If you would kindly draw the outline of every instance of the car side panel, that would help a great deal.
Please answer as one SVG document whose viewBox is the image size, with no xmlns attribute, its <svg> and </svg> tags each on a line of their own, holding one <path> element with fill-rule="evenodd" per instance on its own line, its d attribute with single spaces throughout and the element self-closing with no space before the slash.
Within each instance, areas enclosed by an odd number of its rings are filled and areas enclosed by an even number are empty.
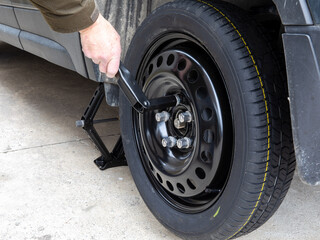
<svg viewBox="0 0 320 240">
<path fill-rule="evenodd" d="M 0 0 L 0 5 L 4 5 L 11 6 L 12 5 L 11 0 Z"/>
<path fill-rule="evenodd" d="M 293 137 L 298 170 L 298 173 L 303 182 L 313 185 L 320 185 L 320 166 L 319 162 L 320 146 L 320 110 L 319 106 L 320 98 L 320 70 L 319 66 L 320 60 L 320 49 L 319 45 L 320 37 L 320 26 L 297 26 L 286 28 L 286 32 L 283 36 L 283 41 L 284 45 L 287 69 L 288 82 L 291 116 L 293 131 Z"/>
<path fill-rule="evenodd" d="M 14 7 L 6 6 L 1 6 L 0 4 L 0 41 L 6 42 L 12 45 L 21 49 L 22 47 L 20 43 L 19 38 L 20 31 L 18 23 L 17 23 L 13 8 Z"/>
<path fill-rule="evenodd" d="M 311 14 L 307 3 L 306 0 L 273 0 L 273 1 L 277 7 L 280 16 L 282 21 L 283 25 L 312 25 L 313 23 L 312 16 Z"/>
<path fill-rule="evenodd" d="M 0 23 L 11 27 L 19 29 L 19 26 L 14 13 L 13 7 L 7 6 L 0 6 Z"/>
<path fill-rule="evenodd" d="M 77 33 L 64 34 L 55 32 L 50 28 L 39 11 L 37 10 L 21 8 L 14 8 L 14 11 L 21 30 L 20 39 L 23 49 L 56 64 L 77 72 L 84 77 L 88 77 L 81 48 L 79 34 Z"/>
<path fill-rule="evenodd" d="M 11 0 L 13 6 L 18 7 L 25 8 L 36 9 L 29 0 Z"/>
</svg>

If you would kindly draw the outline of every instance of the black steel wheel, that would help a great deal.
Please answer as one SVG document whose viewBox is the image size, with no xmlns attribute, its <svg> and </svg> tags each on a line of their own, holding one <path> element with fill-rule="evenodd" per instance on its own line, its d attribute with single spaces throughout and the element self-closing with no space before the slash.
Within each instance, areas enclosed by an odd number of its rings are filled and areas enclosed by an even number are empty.
<svg viewBox="0 0 320 240">
<path fill-rule="evenodd" d="M 229 105 L 223 104 L 229 101 L 223 86 L 222 78 L 209 55 L 196 40 L 184 34 L 172 33 L 158 40 L 153 46 L 156 51 L 150 54 L 151 58 L 146 61 L 138 78 L 143 80 L 141 83 L 147 98 L 154 98 L 172 95 L 176 95 L 181 100 L 177 106 L 150 111 L 142 115 L 134 114 L 134 126 L 137 130 L 136 137 L 144 166 L 146 171 L 157 190 L 173 207 L 185 212 L 195 212 L 202 211 L 209 207 L 219 195 L 223 188 L 227 178 L 231 161 L 230 151 L 228 149 L 232 148 L 232 119 Z M 164 120 L 157 120 L 156 116 L 166 113 L 168 118 Z M 164 141 L 170 141 L 170 137 L 175 145 L 169 148 Z M 225 159 L 224 168 L 218 169 L 221 159 Z M 180 145 L 183 140 L 190 142 L 184 147 Z M 185 116 L 189 117 L 188 121 L 180 121 L 180 118 Z"/>
<path fill-rule="evenodd" d="M 190 0 L 173 2 L 165 5 L 149 16 L 138 30 L 127 53 L 126 64 L 149 99 L 173 95 L 180 99 L 175 107 L 169 106 L 139 114 L 132 109 L 122 94 L 120 101 L 121 130 L 126 157 L 133 177 L 139 191 L 146 204 L 160 222 L 180 236 L 192 239 L 227 239 L 247 233 L 261 225 L 275 212 L 289 187 L 294 168 L 294 159 L 285 88 L 285 82 L 283 76 L 274 73 L 279 72 L 278 63 L 254 24 L 246 17 L 244 12 L 228 4 L 197 1 Z"/>
</svg>

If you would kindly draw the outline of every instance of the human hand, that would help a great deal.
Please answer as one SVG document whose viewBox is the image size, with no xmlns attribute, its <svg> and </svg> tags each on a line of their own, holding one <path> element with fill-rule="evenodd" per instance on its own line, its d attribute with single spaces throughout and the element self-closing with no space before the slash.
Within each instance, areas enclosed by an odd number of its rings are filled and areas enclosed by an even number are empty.
<svg viewBox="0 0 320 240">
<path fill-rule="evenodd" d="M 121 49 L 120 40 L 120 36 L 109 22 L 100 14 L 96 22 L 87 28 L 80 31 L 80 35 L 82 47 L 83 52 L 87 57 L 92 59 L 93 62 L 99 65 L 99 69 L 101 73 L 106 73 L 108 78 L 113 78 L 118 71 L 120 62 Z"/>
</svg>

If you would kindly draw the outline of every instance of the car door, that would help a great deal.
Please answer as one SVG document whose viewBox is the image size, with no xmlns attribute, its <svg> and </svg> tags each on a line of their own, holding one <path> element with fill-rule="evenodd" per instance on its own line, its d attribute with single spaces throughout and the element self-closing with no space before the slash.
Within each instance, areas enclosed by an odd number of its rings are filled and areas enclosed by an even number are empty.
<svg viewBox="0 0 320 240">
<path fill-rule="evenodd" d="M 31 3 L 29 0 L 11 0 L 12 4 L 13 5 L 17 7 L 27 8 L 36 9 Z M 0 0 L 1 1 L 3 0 Z"/>
<path fill-rule="evenodd" d="M 0 5 L 4 5 L 11 6 L 11 1 L 9 0 L 0 0 Z"/>
<path fill-rule="evenodd" d="M 9 0 L 0 0 L 0 41 L 2 41 L 10 44 L 16 47 L 21 48 L 23 48 L 22 47 L 19 40 L 20 29 L 16 19 L 12 5 L 12 2 Z"/>
<path fill-rule="evenodd" d="M 38 9 L 34 6 L 33 6 L 29 0 L 0 0 L 0 4 L 6 5 L 2 8 L 10 8 L 10 12 L 6 9 L 11 14 L 11 18 L 15 18 L 15 27 L 19 31 L 15 38 L 19 44 L 21 43 L 20 47 L 26 51 L 38 56 L 63 67 L 77 72 L 84 77 L 88 77 L 80 42 L 79 34 L 75 33 L 63 34 L 55 32 L 51 29 Z M 0 23 L 7 17 L 2 16 L 2 12 L 0 12 Z M 14 21 L 11 19 L 10 24 Z M 9 20 L 5 22 L 8 24 Z"/>
</svg>

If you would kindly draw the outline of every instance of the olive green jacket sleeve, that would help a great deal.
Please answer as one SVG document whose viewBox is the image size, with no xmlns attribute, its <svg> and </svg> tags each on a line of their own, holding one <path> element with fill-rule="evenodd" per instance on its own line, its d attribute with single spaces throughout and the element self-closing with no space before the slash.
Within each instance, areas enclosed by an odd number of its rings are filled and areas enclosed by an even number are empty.
<svg viewBox="0 0 320 240">
<path fill-rule="evenodd" d="M 59 32 L 65 33 L 72 32 L 76 32 L 86 28 L 93 24 L 98 18 L 99 12 L 94 0 L 30 0 L 41 12 L 44 17 L 53 30 Z"/>
</svg>

